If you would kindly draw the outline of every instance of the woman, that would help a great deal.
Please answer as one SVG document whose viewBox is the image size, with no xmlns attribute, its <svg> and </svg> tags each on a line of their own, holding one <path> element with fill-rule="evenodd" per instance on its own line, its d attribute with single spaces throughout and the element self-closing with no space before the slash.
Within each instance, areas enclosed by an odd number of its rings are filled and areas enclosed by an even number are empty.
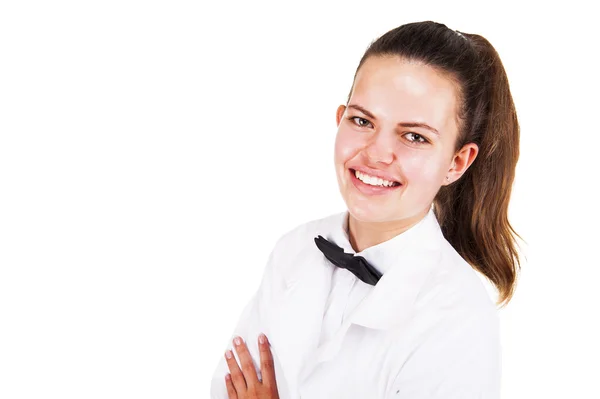
<svg viewBox="0 0 600 399">
<path fill-rule="evenodd" d="M 508 303 L 514 291 L 519 262 L 514 231 L 506 218 L 519 150 L 519 126 L 505 71 L 495 49 L 482 36 L 457 32 L 441 24 L 429 21 L 403 25 L 390 31 L 371 44 L 360 61 L 346 105 L 339 105 L 334 159 L 339 188 L 348 210 L 297 226 L 279 238 L 266 265 L 263 280 L 254 298 L 245 308 L 232 337 L 239 337 L 241 344 L 234 344 L 235 351 L 228 350 L 213 374 L 212 398 L 479 398 L 500 398 L 501 356 L 497 304 Z M 498 301 L 494 305 L 479 277 L 486 277 L 498 290 Z M 258 343 L 261 332 L 269 339 Z"/>
</svg>

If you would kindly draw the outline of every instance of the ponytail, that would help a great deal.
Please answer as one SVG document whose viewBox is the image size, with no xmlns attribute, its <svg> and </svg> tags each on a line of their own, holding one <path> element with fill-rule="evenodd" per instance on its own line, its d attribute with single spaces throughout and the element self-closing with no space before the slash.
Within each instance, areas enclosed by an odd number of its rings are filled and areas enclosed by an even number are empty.
<svg viewBox="0 0 600 399">
<path fill-rule="evenodd" d="M 476 140 L 479 150 L 477 157 L 461 178 L 453 184 L 441 187 L 434 202 L 434 210 L 439 221 L 444 235 L 462 257 L 485 276 L 496 286 L 499 296 L 498 302 L 508 304 L 514 292 L 520 263 L 515 237 L 520 237 L 508 221 L 508 207 L 518 159 L 520 130 L 505 70 L 496 51 L 486 39 L 478 35 L 467 35 L 479 58 L 477 75 L 480 87 L 471 97 L 472 116 L 469 130 L 457 144 L 458 150 L 467 142 Z"/>
</svg>

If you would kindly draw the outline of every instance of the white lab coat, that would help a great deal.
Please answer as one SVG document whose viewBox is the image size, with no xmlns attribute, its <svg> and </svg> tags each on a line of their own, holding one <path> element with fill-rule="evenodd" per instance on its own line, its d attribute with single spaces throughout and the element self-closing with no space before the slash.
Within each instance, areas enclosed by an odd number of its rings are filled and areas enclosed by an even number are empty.
<svg viewBox="0 0 600 399">
<path fill-rule="evenodd" d="M 358 280 L 360 292 L 364 297 L 329 340 L 319 345 L 325 305 L 331 290 L 332 274 L 336 267 L 329 262 L 315 245 L 314 238 L 319 234 L 340 246 L 348 253 L 354 253 L 346 234 L 347 211 L 299 225 L 282 236 L 277 242 L 268 260 L 259 289 L 244 309 L 225 349 L 232 349 L 231 339 L 237 334 L 247 342 L 260 379 L 257 337 L 263 331 L 270 341 L 280 399 L 353 398 L 440 399 L 496 399 L 500 398 L 501 354 L 498 311 L 484 284 L 484 280 L 454 249 L 443 236 L 432 207 L 428 214 L 417 224 L 398 236 L 357 253 L 384 272 L 381 280 L 373 287 Z M 223 376 L 230 371 L 222 355 L 212 376 L 211 399 L 228 399 Z"/>
</svg>

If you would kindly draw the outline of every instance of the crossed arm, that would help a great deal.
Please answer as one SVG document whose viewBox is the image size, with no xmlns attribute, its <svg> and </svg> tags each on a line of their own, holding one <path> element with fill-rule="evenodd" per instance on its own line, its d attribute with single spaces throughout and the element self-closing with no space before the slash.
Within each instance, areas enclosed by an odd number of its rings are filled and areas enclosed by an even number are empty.
<svg viewBox="0 0 600 399">
<path fill-rule="evenodd" d="M 268 340 L 264 334 L 259 334 L 258 343 L 260 358 L 260 372 L 262 376 L 262 381 L 258 378 L 251 356 L 243 339 L 239 336 L 234 338 L 233 343 L 241 364 L 241 370 L 231 350 L 226 350 L 225 357 L 230 373 L 225 376 L 225 382 L 229 399 L 279 399 L 275 375 L 273 358 Z"/>
</svg>

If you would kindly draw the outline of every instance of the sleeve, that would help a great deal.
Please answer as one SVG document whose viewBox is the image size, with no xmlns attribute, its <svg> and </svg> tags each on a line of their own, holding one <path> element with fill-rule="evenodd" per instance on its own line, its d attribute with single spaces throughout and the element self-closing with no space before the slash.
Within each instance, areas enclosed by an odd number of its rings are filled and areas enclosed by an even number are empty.
<svg viewBox="0 0 600 399">
<path fill-rule="evenodd" d="M 244 308 L 232 333 L 229 338 L 227 346 L 222 350 L 223 354 L 228 349 L 232 349 L 232 341 L 234 336 L 238 335 L 246 341 L 249 351 L 252 356 L 259 379 L 262 378 L 260 371 L 260 358 L 257 341 L 259 335 L 262 331 L 269 337 L 268 327 L 269 323 L 267 310 L 270 302 L 279 283 L 279 277 L 276 269 L 278 245 L 281 241 L 280 237 L 270 254 L 258 289 Z M 211 399 L 228 399 L 224 376 L 229 372 L 227 363 L 222 355 L 212 376 L 210 392 Z M 241 364 L 234 349 L 234 357 L 239 364 Z M 276 373 L 278 365 L 276 363 Z"/>
<path fill-rule="evenodd" d="M 500 399 L 501 365 L 501 350 L 498 313 L 494 311 L 471 316 L 468 321 L 458 322 L 439 329 L 424 340 L 403 365 L 393 381 L 385 399 Z"/>
</svg>

